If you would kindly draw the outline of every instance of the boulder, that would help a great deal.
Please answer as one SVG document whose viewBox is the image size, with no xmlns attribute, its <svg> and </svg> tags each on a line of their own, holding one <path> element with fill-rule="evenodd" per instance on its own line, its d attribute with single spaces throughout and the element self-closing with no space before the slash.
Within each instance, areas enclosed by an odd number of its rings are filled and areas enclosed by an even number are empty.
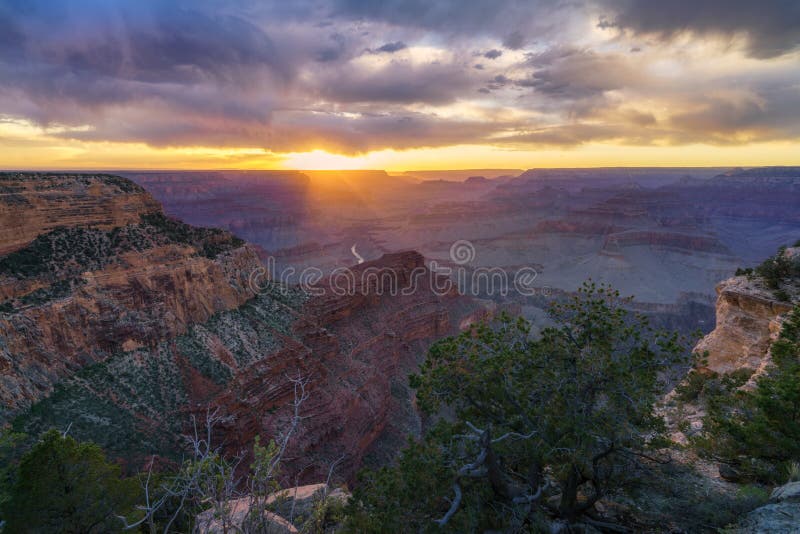
<svg viewBox="0 0 800 534">
<path fill-rule="evenodd" d="M 794 481 L 786 484 L 775 489 L 772 493 L 770 499 L 773 502 L 795 502 L 800 503 L 800 481 Z"/>
<path fill-rule="evenodd" d="M 736 469 L 728 464 L 719 464 L 718 470 L 721 478 L 728 481 L 733 482 L 737 482 L 741 480 L 742 476 L 740 472 Z"/>
<path fill-rule="evenodd" d="M 197 516 L 194 530 L 195 534 L 220 534 L 233 531 L 249 531 L 246 525 L 253 500 L 248 496 L 228 501 L 224 507 L 228 516 L 227 526 L 216 513 L 214 509 L 208 509 Z M 287 520 L 277 514 L 266 511 L 263 515 L 264 532 L 259 534 L 293 534 L 298 533 L 298 529 Z"/>
<path fill-rule="evenodd" d="M 793 502 L 781 502 L 766 505 L 758 508 L 749 513 L 738 525 L 728 531 L 740 534 L 760 534 L 764 533 L 779 534 L 795 534 L 800 532 L 800 504 Z"/>
<path fill-rule="evenodd" d="M 299 532 L 295 525 L 300 525 L 312 516 L 316 506 L 324 500 L 345 503 L 349 498 L 349 493 L 339 488 L 330 491 L 326 483 L 319 483 L 281 490 L 266 497 L 266 506 L 271 511 L 265 511 L 263 517 L 263 528 L 253 528 L 250 511 L 253 504 L 252 498 L 248 496 L 228 501 L 225 507 L 228 518 L 228 531 L 258 532 L 258 534 L 291 534 Z M 213 509 L 207 509 L 196 517 L 195 534 L 215 534 L 225 531 L 223 523 Z"/>
</svg>

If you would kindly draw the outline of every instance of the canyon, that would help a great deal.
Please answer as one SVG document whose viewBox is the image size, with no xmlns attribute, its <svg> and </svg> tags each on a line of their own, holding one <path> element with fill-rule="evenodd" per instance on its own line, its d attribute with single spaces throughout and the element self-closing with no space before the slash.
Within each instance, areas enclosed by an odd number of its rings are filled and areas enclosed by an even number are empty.
<svg viewBox="0 0 800 534">
<path fill-rule="evenodd" d="M 762 260 L 768 246 L 794 241 L 800 233 L 800 174 L 797 169 L 661 170 L 527 171 L 519 175 L 431 174 L 432 180 L 411 174 L 316 172 L 218 172 L 130 173 L 132 180 L 108 174 L 0 173 L 0 220 L 7 223 L 0 238 L 0 425 L 34 437 L 52 427 L 97 444 L 130 475 L 150 465 L 172 470 L 187 456 L 187 437 L 213 417 L 209 435 L 226 457 L 249 461 L 256 440 L 281 440 L 290 433 L 282 460 L 282 483 L 296 485 L 326 481 L 334 468 L 336 480 L 354 485 L 359 468 L 389 466 L 411 436 L 421 436 L 432 421 L 420 414 L 407 376 L 417 371 L 431 343 L 505 311 L 532 319 L 534 333 L 550 324 L 546 311 L 551 303 L 568 298 L 586 277 L 608 283 L 639 297 L 625 306 L 650 317 L 657 327 L 706 333 L 694 350 L 705 355 L 701 370 L 721 375 L 748 368 L 757 377 L 770 367 L 770 346 L 800 292 L 795 280 L 776 289 L 749 269 L 730 276 L 735 268 Z M 496 292 L 488 285 L 463 286 L 453 272 L 469 275 L 497 270 L 510 275 L 522 268 L 535 269 L 533 292 Z M 703 406 L 687 403 L 679 412 L 663 412 L 681 444 L 702 428 Z M 282 275 L 311 268 L 319 275 L 303 281 Z M 800 247 L 780 251 L 794 262 Z M 450 247 L 467 246 L 466 260 Z M 678 433 L 677 419 L 690 423 Z"/>
<path fill-rule="evenodd" d="M 523 266 L 537 270 L 534 284 L 540 296 L 574 291 L 586 278 L 609 283 L 635 300 L 658 323 L 688 333 L 698 329 L 707 334 L 714 326 L 715 284 L 733 274 L 736 268 L 760 262 L 782 244 L 793 242 L 800 234 L 800 169 L 793 167 L 747 169 L 715 168 L 641 168 L 494 170 L 452 173 L 414 172 L 393 175 L 380 171 L 309 171 L 132 172 L 123 174 L 152 192 L 168 213 L 190 223 L 225 228 L 255 245 L 262 259 L 272 258 L 278 271 L 313 267 L 327 273 L 355 262 L 351 247 L 369 261 L 389 252 L 412 248 L 440 266 L 454 267 L 449 248 L 457 241 L 467 241 L 474 247 L 474 258 L 463 269 L 500 268 L 511 275 Z M 548 299 L 511 294 L 501 296 L 481 291 L 477 296 L 501 303 L 512 301 L 532 321 L 543 315 Z"/>
<path fill-rule="evenodd" d="M 233 455 L 251 448 L 254 437 L 277 438 L 289 425 L 297 380 L 302 380 L 309 399 L 303 404 L 303 422 L 288 448 L 287 474 L 314 481 L 338 458 L 340 476 L 351 478 L 367 456 L 398 447 L 408 432 L 419 432 L 422 425 L 406 381 L 433 340 L 459 331 L 460 327 L 493 313 L 494 303 L 434 290 L 437 275 L 426 268 L 423 256 L 410 250 L 392 253 L 353 268 L 355 287 L 343 295 L 324 278 L 309 289 L 282 285 L 266 277 L 255 247 L 222 230 L 197 228 L 164 216 L 157 202 L 139 186 L 114 176 L 0 175 L 0 184 L 29 192 L 25 212 L 15 198 L 0 197 L 1 216 L 33 221 L 40 234 L 8 235 L 1 244 L 11 251 L 0 259 L 0 394 L 3 420 L 32 435 L 50 427 L 69 428 L 72 436 L 97 442 L 112 456 L 134 470 L 154 454 L 166 462 L 177 461 L 183 453 L 181 435 L 191 430 L 191 420 L 212 408 L 226 415 L 215 428 L 215 438 Z M 91 206 L 97 190 L 108 189 L 122 199 L 109 203 L 122 211 L 88 209 L 84 220 L 67 209 L 72 204 Z"/>
</svg>

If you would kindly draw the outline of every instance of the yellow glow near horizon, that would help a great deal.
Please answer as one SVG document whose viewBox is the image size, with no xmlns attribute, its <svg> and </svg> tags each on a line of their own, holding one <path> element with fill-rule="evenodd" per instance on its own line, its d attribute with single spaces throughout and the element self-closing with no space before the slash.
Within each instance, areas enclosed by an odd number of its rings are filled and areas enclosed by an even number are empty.
<svg viewBox="0 0 800 534">
<path fill-rule="evenodd" d="M 19 122 L 0 123 L 0 168 L 9 169 L 224 169 L 276 169 L 331 170 L 380 169 L 392 172 L 420 170 L 449 170 L 483 168 L 586 167 L 623 166 L 733 166 L 800 165 L 800 141 L 779 141 L 723 146 L 697 144 L 668 146 L 659 145 L 631 146 L 609 143 L 592 143 L 571 148 L 547 147 L 532 149 L 515 149 L 490 145 L 461 145 L 403 150 L 386 149 L 353 156 L 332 153 L 321 149 L 304 152 L 274 153 L 258 148 L 193 147 L 159 148 L 139 143 L 90 142 L 57 137 L 51 133 Z"/>
</svg>

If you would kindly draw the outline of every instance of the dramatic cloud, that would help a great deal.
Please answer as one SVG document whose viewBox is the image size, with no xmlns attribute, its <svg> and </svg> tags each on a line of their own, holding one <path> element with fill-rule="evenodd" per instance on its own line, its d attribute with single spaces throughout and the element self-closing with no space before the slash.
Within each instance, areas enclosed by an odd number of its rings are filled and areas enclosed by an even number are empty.
<svg viewBox="0 0 800 534">
<path fill-rule="evenodd" d="M 796 140 L 800 134 L 800 74 L 797 70 L 800 38 L 800 3 L 793 1 L 710 0 L 705 2 L 624 0 L 294 0 L 240 0 L 223 4 L 212 0 L 7 0 L 0 3 L 0 120 L 21 121 L 68 140 L 143 143 L 156 147 L 221 147 L 292 151 L 320 148 L 351 154 L 386 148 L 441 147 L 466 143 L 511 146 L 571 146 L 594 142 L 629 144 L 732 144 L 774 140 Z"/>
<path fill-rule="evenodd" d="M 701 1 L 683 0 L 660 1 L 644 0 L 605 0 L 601 3 L 610 13 L 600 21 L 600 27 L 615 27 L 664 39 L 670 39 L 682 33 L 690 33 L 728 38 L 741 35 L 746 37 L 748 53 L 755 57 L 766 58 L 777 56 L 797 49 L 800 45 L 800 3 L 796 0 L 705 0 Z"/>
</svg>

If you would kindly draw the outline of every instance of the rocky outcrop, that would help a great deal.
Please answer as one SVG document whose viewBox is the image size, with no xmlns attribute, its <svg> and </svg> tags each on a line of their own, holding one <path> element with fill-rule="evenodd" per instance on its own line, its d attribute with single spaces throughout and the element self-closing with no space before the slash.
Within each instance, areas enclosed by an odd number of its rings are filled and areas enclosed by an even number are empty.
<svg viewBox="0 0 800 534">
<path fill-rule="evenodd" d="M 0 249 L 16 249 L 0 258 L 0 421 L 48 395 L 59 381 L 86 366 L 139 347 L 152 346 L 186 332 L 190 324 L 207 321 L 213 314 L 240 306 L 255 295 L 247 282 L 249 273 L 260 266 L 256 251 L 230 234 L 218 230 L 194 228 L 164 216 L 157 202 L 136 184 L 119 177 L 104 175 L 2 174 L 0 184 L 6 192 L 0 203 L 0 217 L 3 221 Z"/>
<path fill-rule="evenodd" d="M 216 509 L 208 509 L 197 516 L 195 523 L 195 532 L 199 534 L 221 534 L 226 531 L 261 532 L 264 528 L 269 534 L 297 533 L 313 518 L 314 511 L 321 506 L 344 505 L 351 496 L 341 488 L 331 488 L 325 483 L 318 483 L 281 490 L 271 494 L 259 502 L 253 496 L 246 496 L 224 502 Z M 261 529 L 254 528 L 248 523 L 254 520 L 255 509 L 262 510 Z M 220 516 L 225 514 L 225 522 Z"/>
<path fill-rule="evenodd" d="M 415 369 L 431 341 L 456 332 L 467 317 L 475 312 L 476 303 L 451 292 L 439 296 L 433 289 L 435 277 L 425 266 L 423 257 L 414 251 L 386 255 L 381 259 L 354 267 L 350 272 L 353 286 L 342 295 L 343 282 L 327 279 L 314 288 L 324 293 L 308 299 L 292 327 L 294 341 L 286 343 L 280 351 L 238 374 L 230 388 L 214 400 L 233 416 L 229 425 L 219 430 L 230 444 L 231 451 L 244 448 L 258 435 L 271 435 L 288 420 L 287 407 L 293 400 L 293 386 L 285 376 L 309 376 L 309 399 L 304 407 L 305 422 L 289 445 L 295 456 L 303 456 L 292 468 L 303 471 L 303 480 L 317 479 L 325 474 L 325 466 L 344 455 L 336 471 L 348 478 L 353 475 L 374 442 L 391 425 L 420 430 L 420 422 L 415 412 L 405 408 L 412 401 L 407 385 L 407 375 Z"/>
<path fill-rule="evenodd" d="M 717 286 L 716 323 L 715 329 L 701 340 L 695 348 L 695 352 L 702 353 L 707 352 L 707 369 L 720 373 L 726 373 L 742 368 L 757 370 L 765 364 L 768 349 L 775 337 L 779 333 L 782 316 L 793 308 L 790 303 L 777 300 L 770 291 L 763 288 L 757 280 L 752 280 L 745 276 L 737 276 L 724 281 Z"/>
<path fill-rule="evenodd" d="M 253 296 L 246 276 L 260 265 L 256 253 L 249 246 L 243 246 L 213 259 L 197 256 L 192 246 L 168 245 L 122 256 L 116 264 L 101 270 L 83 272 L 80 284 L 68 294 L 41 304 L 25 307 L 9 314 L 0 314 L 0 401 L 11 413 L 48 395 L 58 381 L 86 365 L 104 361 L 116 353 L 156 344 L 160 341 L 185 333 L 190 324 L 206 321 L 217 312 L 238 307 Z"/>
<path fill-rule="evenodd" d="M 755 509 L 751 512 L 733 528 L 726 529 L 726 532 L 732 532 L 740 534 L 759 534 L 763 533 L 790 534 L 797 533 L 800 529 L 800 482 L 791 482 L 774 490 L 771 496 L 770 503 Z"/>
<path fill-rule="evenodd" d="M 0 255 L 24 246 L 38 236 L 57 227 L 90 226 L 106 229 L 139 222 L 141 214 L 158 212 L 162 209 L 149 193 L 134 183 L 119 177 L 107 175 L 62 174 L 47 173 L 0 173 Z"/>
</svg>

